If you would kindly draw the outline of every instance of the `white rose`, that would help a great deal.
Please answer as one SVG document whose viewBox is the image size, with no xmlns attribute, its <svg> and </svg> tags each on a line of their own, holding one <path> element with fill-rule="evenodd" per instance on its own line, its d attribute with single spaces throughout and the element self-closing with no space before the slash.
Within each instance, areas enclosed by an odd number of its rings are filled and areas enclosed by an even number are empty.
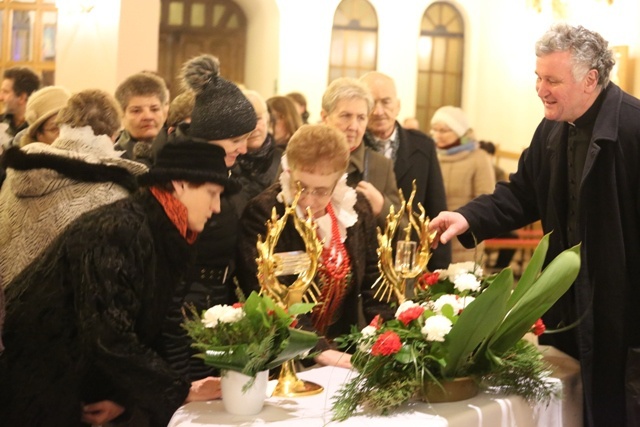
<svg viewBox="0 0 640 427">
<path fill-rule="evenodd" d="M 220 322 L 225 323 L 234 323 L 238 321 L 243 318 L 245 314 L 242 307 L 235 308 L 230 306 L 226 306 L 228 309 L 224 310 L 219 319 Z"/>
<path fill-rule="evenodd" d="M 466 262 L 454 263 L 450 264 L 447 270 L 445 270 L 445 274 L 450 278 L 454 278 L 462 274 L 470 273 L 480 278 L 483 274 L 483 270 L 479 265 L 472 261 L 468 261 Z"/>
<path fill-rule="evenodd" d="M 203 316 L 202 321 L 207 328 L 215 328 L 220 322 L 225 323 L 232 323 L 241 319 L 244 315 L 242 308 L 233 308 L 232 306 L 224 305 L 217 305 L 208 309 Z"/>
<path fill-rule="evenodd" d="M 420 305 L 410 300 L 407 300 L 401 304 L 398 308 L 395 314 L 396 319 L 399 315 L 406 310 L 415 306 L 419 306 Z"/>
<path fill-rule="evenodd" d="M 441 314 L 443 306 L 447 304 L 453 308 L 454 314 L 458 314 L 461 309 L 460 303 L 458 297 L 452 294 L 445 294 L 438 298 L 433 304 L 433 311 L 438 314 Z"/>
<path fill-rule="evenodd" d="M 476 291 L 480 289 L 481 284 L 479 280 L 478 280 L 476 276 L 470 273 L 465 273 L 463 274 L 457 275 L 453 281 L 455 289 L 461 292 L 468 290 L 472 291 Z"/>
<path fill-rule="evenodd" d="M 376 327 L 369 325 L 364 328 L 361 331 L 363 338 L 368 338 L 376 334 L 377 330 Z"/>
<path fill-rule="evenodd" d="M 452 327 L 452 322 L 446 317 L 442 315 L 435 315 L 426 319 L 424 327 L 420 330 L 424 337 L 425 336 L 427 341 L 434 341 L 443 342 L 446 336 L 450 331 Z"/>
</svg>

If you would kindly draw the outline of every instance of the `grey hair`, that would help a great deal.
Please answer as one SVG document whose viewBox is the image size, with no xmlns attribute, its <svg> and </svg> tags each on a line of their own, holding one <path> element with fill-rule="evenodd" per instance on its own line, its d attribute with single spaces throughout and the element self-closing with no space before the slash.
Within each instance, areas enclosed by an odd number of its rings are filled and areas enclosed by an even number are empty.
<svg viewBox="0 0 640 427">
<path fill-rule="evenodd" d="M 590 69 L 595 69 L 598 73 L 598 85 L 605 89 L 610 81 L 610 74 L 615 62 L 613 53 L 608 47 L 608 42 L 599 34 L 580 26 L 575 27 L 564 23 L 556 23 L 536 42 L 535 49 L 536 56 L 540 57 L 555 52 L 571 51 L 572 61 L 572 74 L 576 80 L 582 79 Z"/>
<path fill-rule="evenodd" d="M 367 115 L 370 113 L 374 105 L 373 97 L 367 85 L 360 81 L 354 78 L 343 77 L 336 79 L 330 83 L 322 97 L 322 109 L 327 113 L 331 113 L 336 107 L 338 102 L 342 100 L 363 99 L 367 104 Z"/>
</svg>

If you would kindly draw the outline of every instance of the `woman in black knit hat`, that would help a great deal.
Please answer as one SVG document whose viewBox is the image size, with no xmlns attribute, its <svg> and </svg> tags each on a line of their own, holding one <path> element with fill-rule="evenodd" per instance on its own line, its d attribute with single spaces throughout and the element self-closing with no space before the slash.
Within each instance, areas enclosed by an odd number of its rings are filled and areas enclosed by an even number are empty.
<svg viewBox="0 0 640 427">
<path fill-rule="evenodd" d="M 145 187 L 130 197 L 86 213 L 70 224 L 43 254 L 13 280 L 6 293 L 7 310 L 4 331 L 5 350 L 0 357 L 0 419 L 3 425 L 54 426 L 75 426 L 83 423 L 100 424 L 126 415 L 125 408 L 143 414 L 149 426 L 166 426 L 175 410 L 185 402 L 212 399 L 220 396 L 218 380 L 210 378 L 192 384 L 172 368 L 163 356 L 162 334 L 167 314 L 177 297 L 184 293 L 182 278 L 192 258 L 192 244 L 208 219 L 220 211 L 220 196 L 223 191 L 235 191 L 224 161 L 225 151 L 218 146 L 200 142 L 186 141 L 180 144 L 168 144 L 159 153 L 155 164 L 139 181 Z"/>
<path fill-rule="evenodd" d="M 190 138 L 204 141 L 222 147 L 225 151 L 225 161 L 228 168 L 233 168 L 239 155 L 247 154 L 247 140 L 257 123 L 257 114 L 250 102 L 236 85 L 220 76 L 218 59 L 210 55 L 200 55 L 186 62 L 182 71 L 185 84 L 195 92 L 195 104 L 188 123 L 181 123 L 173 134 L 169 144 Z M 235 268 L 235 252 L 239 214 L 225 193 L 221 201 L 221 214 L 209 220 L 195 245 L 196 259 L 186 276 L 188 290 L 184 302 L 201 311 L 217 304 L 230 304 L 236 301 L 232 279 Z M 217 371 L 205 365 L 200 358 L 192 357 L 196 352 L 191 346 L 191 340 L 181 326 L 183 319 L 183 312 L 177 307 L 169 316 L 165 332 L 166 354 L 173 368 L 186 375 L 193 381 L 212 375 L 217 375 Z"/>
</svg>

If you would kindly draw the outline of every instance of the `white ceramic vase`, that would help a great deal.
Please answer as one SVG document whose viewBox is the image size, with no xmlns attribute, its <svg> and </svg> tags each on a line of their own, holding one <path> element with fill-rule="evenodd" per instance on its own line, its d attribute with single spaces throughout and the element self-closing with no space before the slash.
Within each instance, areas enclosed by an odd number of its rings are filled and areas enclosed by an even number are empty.
<svg viewBox="0 0 640 427">
<path fill-rule="evenodd" d="M 268 381 L 268 370 L 262 371 L 257 374 L 254 384 L 243 393 L 243 387 L 250 381 L 251 377 L 235 371 L 226 370 L 222 371 L 221 382 L 222 399 L 226 411 L 232 414 L 241 415 L 254 415 L 258 413 L 262 410 L 266 397 L 266 393 Z"/>
</svg>

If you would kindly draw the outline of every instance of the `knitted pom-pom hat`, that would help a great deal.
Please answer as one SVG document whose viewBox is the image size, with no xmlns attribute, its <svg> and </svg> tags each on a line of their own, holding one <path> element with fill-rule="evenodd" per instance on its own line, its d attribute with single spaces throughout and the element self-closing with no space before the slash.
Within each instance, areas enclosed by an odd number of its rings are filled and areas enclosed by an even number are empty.
<svg viewBox="0 0 640 427">
<path fill-rule="evenodd" d="M 201 55 L 186 62 L 182 70 L 184 82 L 196 93 L 195 105 L 191 115 L 191 123 L 189 132 L 191 137 L 203 139 L 208 141 L 234 138 L 248 133 L 254 130 L 257 122 L 256 114 L 251 104 L 236 85 L 226 80 L 219 75 L 219 62 L 217 58 L 211 55 Z"/>
</svg>

